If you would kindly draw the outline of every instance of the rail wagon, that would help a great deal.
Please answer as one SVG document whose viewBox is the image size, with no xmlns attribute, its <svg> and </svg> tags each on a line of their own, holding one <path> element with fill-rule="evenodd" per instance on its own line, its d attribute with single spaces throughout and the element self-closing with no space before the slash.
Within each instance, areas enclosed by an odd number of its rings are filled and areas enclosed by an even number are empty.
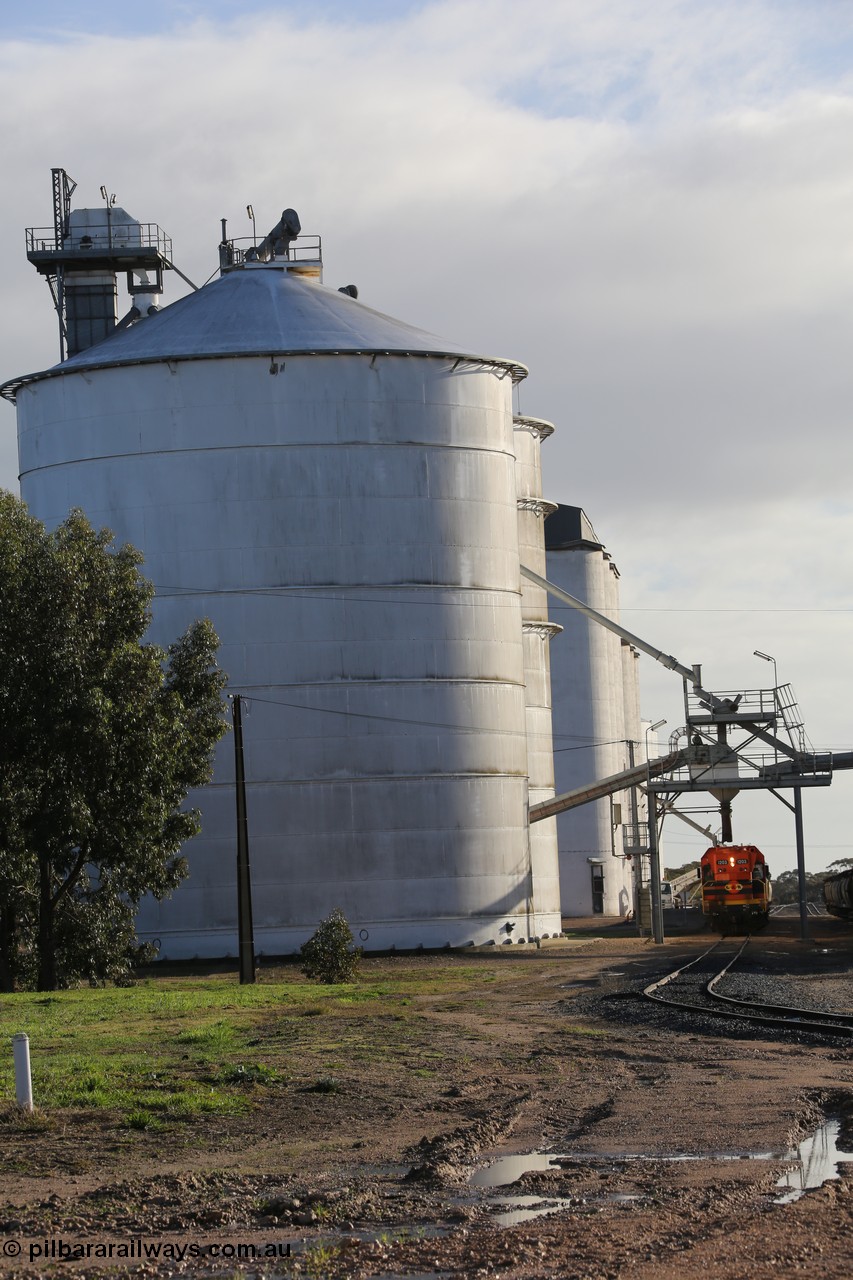
<svg viewBox="0 0 853 1280">
<path fill-rule="evenodd" d="M 846 919 L 853 919 L 853 867 L 826 878 L 823 887 L 824 900 L 827 910 L 830 914 Z"/>
<path fill-rule="evenodd" d="M 763 927 L 767 922 L 772 892 L 770 873 L 763 854 L 757 847 L 750 845 L 712 846 L 702 855 L 699 873 L 702 890 L 702 908 L 712 927 L 720 929 L 753 929 Z"/>
</svg>

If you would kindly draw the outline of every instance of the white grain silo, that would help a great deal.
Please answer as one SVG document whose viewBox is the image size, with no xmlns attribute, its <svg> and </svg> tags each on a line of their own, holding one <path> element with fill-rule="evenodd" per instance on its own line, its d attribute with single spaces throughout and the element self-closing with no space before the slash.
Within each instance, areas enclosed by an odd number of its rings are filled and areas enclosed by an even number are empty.
<svg viewBox="0 0 853 1280">
<path fill-rule="evenodd" d="M 554 765 L 552 733 L 549 649 L 551 638 L 562 629 L 549 621 L 547 592 L 526 578 L 522 578 L 522 626 L 524 657 L 527 748 L 530 805 L 552 798 L 554 794 Z M 514 419 L 519 547 L 521 564 L 545 577 L 545 518 L 556 509 L 556 505 L 542 499 L 541 443 L 553 434 L 553 425 L 540 419 L 517 415 Z M 552 818 L 531 825 L 530 832 L 533 865 L 540 868 L 539 894 L 559 900 L 559 875 L 556 819 Z"/>
<path fill-rule="evenodd" d="M 8 383 L 6 396 L 17 393 L 22 494 L 34 514 L 53 526 L 75 505 L 140 548 L 157 591 L 152 639 L 167 643 L 196 616 L 212 618 L 231 687 L 251 700 L 245 735 L 256 946 L 263 953 L 288 952 L 300 945 L 332 907 L 341 906 L 367 949 L 502 941 L 510 924 L 519 937 L 560 931 L 555 869 L 528 838 L 526 707 L 511 388 L 527 371 L 514 361 L 482 356 L 390 318 L 319 282 L 319 263 L 288 255 L 242 263 L 204 288 L 47 371 Z M 190 799 L 202 809 L 203 834 L 187 848 L 192 874 L 171 900 L 144 908 L 143 936 L 158 937 L 164 957 L 220 956 L 236 953 L 232 742 L 219 748 L 213 784 Z"/>
<path fill-rule="evenodd" d="M 555 781 L 558 795 L 627 768 L 634 753 L 639 761 L 638 689 L 634 665 L 627 665 L 634 651 L 614 634 L 565 605 L 551 609 L 565 629 L 555 640 L 551 649 L 551 686 L 555 744 Z M 631 795 L 619 793 L 562 813 L 557 818 L 562 912 L 569 917 L 591 914 L 624 915 L 633 907 L 632 867 L 623 850 L 623 828 L 630 820 Z M 558 586 L 609 617 L 619 620 L 618 572 L 582 508 L 561 505 L 546 521 L 547 577 Z M 632 721 L 636 702 L 637 724 Z M 626 707 L 631 711 L 626 725 Z"/>
</svg>

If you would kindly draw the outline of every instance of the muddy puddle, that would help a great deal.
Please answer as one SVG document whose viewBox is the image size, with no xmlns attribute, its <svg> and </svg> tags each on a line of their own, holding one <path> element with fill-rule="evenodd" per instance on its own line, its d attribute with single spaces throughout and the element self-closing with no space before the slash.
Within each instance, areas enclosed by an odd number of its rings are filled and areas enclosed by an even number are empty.
<svg viewBox="0 0 853 1280">
<path fill-rule="evenodd" d="M 570 1208 L 578 1208 L 580 1204 L 586 1209 L 594 1211 L 596 1207 L 605 1204 L 628 1204 L 641 1201 L 645 1198 L 639 1194 L 617 1193 L 608 1193 L 600 1196 L 573 1198 L 551 1197 L 547 1195 L 526 1194 L 490 1197 L 487 1204 L 499 1208 L 501 1211 L 493 1215 L 492 1221 L 502 1226 L 512 1226 Z"/>
<path fill-rule="evenodd" d="M 572 1200 L 556 1199 L 538 1195 L 517 1195 L 491 1198 L 488 1203 L 493 1206 L 503 1207 L 502 1211 L 494 1215 L 492 1220 L 502 1226 L 511 1226 L 555 1213 L 572 1205 Z"/>
<path fill-rule="evenodd" d="M 787 1153 L 783 1159 L 794 1163 L 777 1182 L 777 1189 L 785 1189 L 783 1194 L 774 1199 L 775 1204 L 787 1204 L 799 1199 L 809 1190 L 817 1189 L 828 1181 L 839 1179 L 839 1164 L 853 1161 L 853 1153 L 843 1151 L 837 1146 L 840 1135 L 840 1121 L 836 1118 L 828 1118 L 816 1131 Z"/>
<path fill-rule="evenodd" d="M 573 1166 L 598 1166 L 609 1168 L 634 1162 L 659 1163 L 754 1161 L 766 1161 L 792 1158 L 771 1152 L 655 1153 L 623 1153 L 606 1155 L 601 1153 L 556 1153 L 535 1152 L 526 1154 L 502 1157 L 485 1167 L 475 1171 L 470 1180 L 470 1185 L 486 1188 L 510 1185 L 527 1173 L 548 1172 Z"/>
<path fill-rule="evenodd" d="M 526 1175 L 580 1167 L 597 1167 L 611 1174 L 619 1167 L 635 1163 L 708 1163 L 748 1161 L 776 1162 L 790 1165 L 776 1185 L 785 1192 L 773 1200 L 777 1204 L 792 1203 L 807 1191 L 839 1177 L 838 1167 L 841 1162 L 853 1162 L 853 1154 L 839 1149 L 840 1120 L 830 1117 L 795 1148 L 783 1154 L 770 1151 L 751 1152 L 665 1153 L 560 1153 L 539 1151 L 500 1157 L 472 1174 L 468 1185 L 479 1190 L 495 1191 L 510 1186 Z M 606 1204 L 642 1202 L 643 1195 L 606 1192 L 600 1195 L 585 1195 L 580 1198 L 564 1198 L 542 1194 L 492 1195 L 480 1203 L 498 1210 L 493 1219 L 500 1225 L 511 1226 L 582 1204 L 588 1210 Z"/>
</svg>

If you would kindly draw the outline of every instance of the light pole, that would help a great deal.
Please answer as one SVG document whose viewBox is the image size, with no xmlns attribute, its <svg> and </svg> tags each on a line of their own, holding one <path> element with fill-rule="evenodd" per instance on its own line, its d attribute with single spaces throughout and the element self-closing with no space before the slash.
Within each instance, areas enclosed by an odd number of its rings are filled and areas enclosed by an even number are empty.
<svg viewBox="0 0 853 1280">
<path fill-rule="evenodd" d="M 108 240 L 108 248 L 112 250 L 111 219 L 111 212 L 116 200 L 116 194 L 109 194 L 106 186 L 101 184 L 100 191 L 106 205 Z"/>
<path fill-rule="evenodd" d="M 242 725 L 242 694 L 230 694 L 235 753 L 235 784 L 237 827 L 237 899 L 239 978 L 240 984 L 253 984 L 255 980 L 254 936 L 252 911 L 244 756 Z"/>
<path fill-rule="evenodd" d="M 248 204 L 246 207 L 247 214 L 252 223 L 253 229 L 253 247 L 257 248 L 256 228 L 256 224 L 254 212 L 252 204 Z"/>
<path fill-rule="evenodd" d="M 667 720 L 664 718 L 648 726 L 645 731 L 646 749 L 646 762 L 649 763 L 649 734 L 655 731 L 667 723 Z"/>
<path fill-rule="evenodd" d="M 645 729 L 646 759 L 648 773 L 647 786 L 649 866 L 651 899 L 652 932 L 655 943 L 662 944 L 664 940 L 661 894 L 661 881 L 657 826 L 657 804 L 656 795 L 652 788 L 649 764 L 649 735 L 667 723 L 665 717 Z"/>
<path fill-rule="evenodd" d="M 774 689 L 778 687 L 777 666 L 775 657 L 772 656 L 757 650 L 754 650 L 754 655 L 773 664 L 774 672 Z"/>
</svg>

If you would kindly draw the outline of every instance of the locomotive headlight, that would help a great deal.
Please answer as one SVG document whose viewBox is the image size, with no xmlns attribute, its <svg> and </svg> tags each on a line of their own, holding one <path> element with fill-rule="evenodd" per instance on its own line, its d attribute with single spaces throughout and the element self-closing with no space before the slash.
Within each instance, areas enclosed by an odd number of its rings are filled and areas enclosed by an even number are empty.
<svg viewBox="0 0 853 1280">
<path fill-rule="evenodd" d="M 735 865 L 735 858 L 731 856 L 729 860 L 730 866 L 734 867 Z"/>
</svg>

